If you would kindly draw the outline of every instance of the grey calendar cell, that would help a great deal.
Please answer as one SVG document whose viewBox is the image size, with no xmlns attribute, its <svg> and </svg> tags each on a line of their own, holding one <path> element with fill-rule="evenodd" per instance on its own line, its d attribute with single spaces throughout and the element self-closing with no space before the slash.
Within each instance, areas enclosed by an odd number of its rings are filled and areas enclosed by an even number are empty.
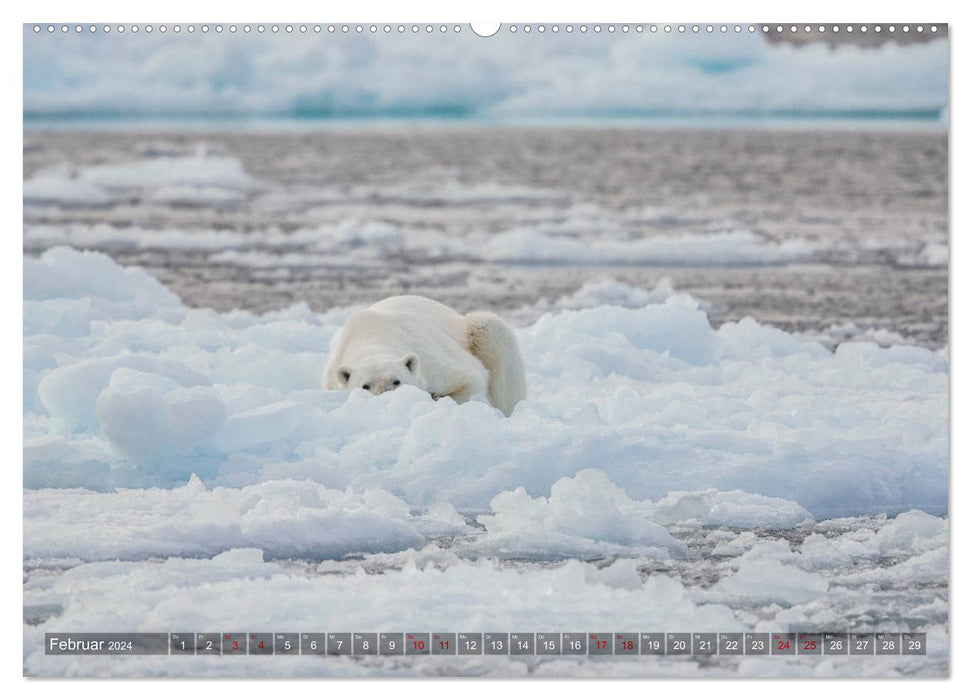
<svg viewBox="0 0 971 700">
<path fill-rule="evenodd" d="M 823 642 L 822 635 L 818 633 L 799 633 L 797 643 L 797 654 L 801 656 L 811 655 L 813 656 L 822 654 L 823 646 Z"/>
<path fill-rule="evenodd" d="M 483 646 L 485 655 L 507 655 L 509 652 L 509 633 L 483 633 Z"/>
<path fill-rule="evenodd" d="M 352 633 L 352 650 L 354 655 L 378 655 L 378 641 L 376 633 Z"/>
<path fill-rule="evenodd" d="M 901 635 L 898 633 L 876 633 L 874 641 L 876 655 L 900 655 L 901 641 Z"/>
<path fill-rule="evenodd" d="M 222 633 L 221 637 L 222 655 L 247 655 L 247 633 Z"/>
<path fill-rule="evenodd" d="M 432 633 L 431 640 L 431 650 L 433 655 L 452 655 L 456 654 L 456 633 Z"/>
<path fill-rule="evenodd" d="M 926 655 L 926 633 L 904 633 L 902 636 L 901 647 L 903 655 Z"/>
<path fill-rule="evenodd" d="M 826 655 L 847 655 L 849 652 L 849 636 L 845 633 L 823 633 L 823 653 Z"/>
<path fill-rule="evenodd" d="M 565 655 L 587 655 L 587 637 L 586 633 L 562 633 L 561 640 L 562 653 Z"/>
<path fill-rule="evenodd" d="M 326 652 L 326 635 L 322 633 L 300 633 L 300 654 L 305 655 L 324 655 Z"/>
<path fill-rule="evenodd" d="M 666 655 L 691 655 L 691 633 L 667 633 L 665 637 L 666 641 Z"/>
<path fill-rule="evenodd" d="M 717 644 L 718 642 L 716 633 L 694 633 L 692 636 L 692 653 L 695 655 L 715 655 L 717 652 Z"/>
<path fill-rule="evenodd" d="M 664 633 L 641 633 L 639 642 L 640 652 L 641 655 L 665 655 L 665 637 Z"/>
<path fill-rule="evenodd" d="M 539 655 L 560 655 L 561 651 L 561 644 L 560 633 L 536 633 L 536 653 Z"/>
<path fill-rule="evenodd" d="M 512 655 L 531 655 L 535 654 L 535 637 L 534 633 L 511 633 L 510 636 L 509 648 Z"/>
<path fill-rule="evenodd" d="M 170 633 L 170 653 L 173 655 L 191 655 L 195 654 L 195 633 Z"/>
<path fill-rule="evenodd" d="M 273 637 L 272 633 L 249 633 L 248 637 L 249 655 L 273 655 Z"/>
<path fill-rule="evenodd" d="M 614 651 L 615 655 L 635 655 L 639 654 L 639 635 L 636 633 L 614 633 Z"/>
<path fill-rule="evenodd" d="M 611 633 L 589 633 L 587 643 L 588 655 L 613 655 L 613 641 Z"/>
<path fill-rule="evenodd" d="M 379 655 L 404 655 L 404 633 L 379 633 Z"/>
<path fill-rule="evenodd" d="M 430 633 L 406 633 L 405 638 L 405 651 L 406 655 L 430 655 L 431 652 Z"/>
<path fill-rule="evenodd" d="M 745 655 L 767 655 L 770 653 L 769 649 L 770 641 L 768 633 L 745 633 L 744 639 L 745 641 Z"/>
<path fill-rule="evenodd" d="M 275 655 L 299 655 L 299 635 L 296 633 L 274 633 L 273 638 L 273 647 Z"/>
<path fill-rule="evenodd" d="M 327 655 L 351 655 L 352 651 L 352 637 L 351 633 L 327 633 L 326 639 L 327 647 L 326 651 Z"/>
<path fill-rule="evenodd" d="M 457 637 L 458 651 L 458 655 L 481 655 L 483 652 L 483 642 L 481 633 L 458 633 Z"/>
<path fill-rule="evenodd" d="M 849 636 L 850 655 L 874 655 L 874 639 L 872 633 L 851 633 Z"/>
<path fill-rule="evenodd" d="M 220 633 L 195 633 L 195 647 L 197 655 L 221 655 L 221 637 Z"/>
<path fill-rule="evenodd" d="M 718 655 L 744 655 L 744 635 L 741 633 L 720 633 L 718 636 Z"/>
<path fill-rule="evenodd" d="M 770 644 L 772 655 L 796 655 L 796 650 L 797 637 L 796 633 L 772 633 Z"/>
</svg>

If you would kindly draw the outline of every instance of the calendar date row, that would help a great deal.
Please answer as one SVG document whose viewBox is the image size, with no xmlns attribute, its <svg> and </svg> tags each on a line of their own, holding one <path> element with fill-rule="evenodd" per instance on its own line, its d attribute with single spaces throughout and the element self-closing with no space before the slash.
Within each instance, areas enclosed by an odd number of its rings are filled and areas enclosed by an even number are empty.
<svg viewBox="0 0 971 700">
<path fill-rule="evenodd" d="M 660 632 L 624 633 L 538 632 L 522 633 L 500 632 L 450 633 L 411 632 L 361 633 L 320 633 L 188 632 L 183 633 L 117 633 L 45 634 L 45 652 L 50 655 L 133 655 L 137 654 L 246 656 L 257 655 L 364 656 L 520 655 L 595 656 L 800 656 L 843 655 L 857 656 L 926 655 L 926 633 L 666 633 Z"/>
</svg>

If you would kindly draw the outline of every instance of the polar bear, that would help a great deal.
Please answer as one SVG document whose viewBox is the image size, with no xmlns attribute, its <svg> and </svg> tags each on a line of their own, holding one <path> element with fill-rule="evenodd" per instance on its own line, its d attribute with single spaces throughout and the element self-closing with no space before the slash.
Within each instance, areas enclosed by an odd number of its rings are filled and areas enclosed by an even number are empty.
<svg viewBox="0 0 971 700">
<path fill-rule="evenodd" d="M 485 395 L 491 404 L 508 416 L 526 393 L 525 371 L 515 334 L 506 322 L 493 313 L 480 311 L 462 315 L 441 303 L 415 294 L 387 298 L 351 316 L 346 323 L 326 365 L 322 379 L 323 389 L 363 388 L 376 395 L 392 390 L 403 384 L 415 385 L 437 398 L 449 396 L 461 404 L 477 394 Z"/>
</svg>

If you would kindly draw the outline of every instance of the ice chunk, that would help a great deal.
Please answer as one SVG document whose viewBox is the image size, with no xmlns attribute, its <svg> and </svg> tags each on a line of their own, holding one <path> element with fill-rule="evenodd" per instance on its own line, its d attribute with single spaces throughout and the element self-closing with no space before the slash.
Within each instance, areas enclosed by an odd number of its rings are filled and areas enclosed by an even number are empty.
<svg viewBox="0 0 971 700">
<path fill-rule="evenodd" d="M 649 505 L 633 501 L 601 471 L 590 469 L 579 472 L 575 477 L 559 479 L 552 487 L 549 497 L 531 498 L 522 487 L 497 495 L 490 503 L 494 514 L 478 516 L 478 521 L 487 529 L 487 535 L 479 540 L 475 546 L 479 550 L 506 557 L 525 558 L 540 556 L 544 558 L 602 556 L 615 553 L 644 553 L 661 557 L 683 552 L 683 546 L 662 527 L 651 521 Z"/>
<path fill-rule="evenodd" d="M 239 160 L 228 156 L 207 155 L 204 148 L 192 155 L 164 156 L 137 161 L 83 166 L 73 169 L 61 167 L 47 169 L 24 181 L 24 204 L 51 204 L 93 206 L 103 205 L 138 197 L 160 202 L 186 204 L 230 204 L 239 201 L 243 193 L 254 188 L 254 181 L 244 170 Z"/>
<path fill-rule="evenodd" d="M 724 492 L 710 489 L 699 492 L 671 492 L 656 505 L 655 520 L 662 524 L 690 521 L 706 526 L 721 526 L 747 528 L 765 527 L 778 528 L 791 528 L 813 522 L 812 515 L 799 504 L 783 499 L 767 497 L 736 490 Z"/>
<path fill-rule="evenodd" d="M 465 519 L 450 503 L 439 503 L 425 510 L 414 522 L 415 527 L 426 537 L 443 537 L 467 534 L 471 530 Z"/>
<path fill-rule="evenodd" d="M 208 379 L 180 362 L 166 359 L 157 359 L 148 355 L 126 353 L 110 357 L 81 360 L 50 370 L 39 383 L 38 394 L 45 408 L 65 426 L 71 429 L 95 429 L 99 424 L 96 414 L 96 401 L 117 369 L 125 368 L 158 375 L 186 387 L 210 384 Z"/>
<path fill-rule="evenodd" d="M 643 581 L 637 566 L 637 559 L 618 559 L 608 566 L 598 569 L 588 570 L 587 581 L 602 583 L 612 588 L 622 588 L 632 590 L 636 590 L 642 587 Z"/>
<path fill-rule="evenodd" d="M 730 540 L 717 543 L 712 550 L 712 556 L 738 556 L 744 553 L 754 546 L 758 539 L 754 532 L 742 532 L 737 536 Z"/>
<path fill-rule="evenodd" d="M 800 554 L 799 565 L 804 569 L 836 568 L 850 565 L 853 561 L 853 557 L 836 543 L 823 535 L 815 533 L 806 538 L 800 546 Z"/>
<path fill-rule="evenodd" d="M 53 203 L 83 207 L 97 207 L 112 203 L 113 199 L 105 189 L 96 183 L 80 179 L 62 168 L 42 171 L 23 181 L 23 199 L 25 205 L 40 205 Z"/>
<path fill-rule="evenodd" d="M 184 387 L 165 376 L 122 367 L 113 371 L 108 385 L 100 394 L 96 402 L 95 412 L 102 429 L 109 441 L 122 452 L 136 459 L 150 460 L 161 455 L 166 458 L 191 453 L 216 435 L 226 419 L 226 411 L 221 401 L 212 389 L 205 387 Z"/>
<path fill-rule="evenodd" d="M 839 574 L 835 580 L 836 583 L 846 585 L 874 584 L 885 587 L 893 587 L 930 585 L 941 586 L 949 580 L 949 561 L 948 548 L 944 545 L 884 568 L 875 568 L 860 572 L 850 571 Z"/>
<path fill-rule="evenodd" d="M 641 308 L 650 304 L 661 303 L 674 294 L 674 289 L 670 280 L 665 277 L 659 281 L 653 289 L 648 290 L 607 279 L 585 283 L 575 292 L 556 301 L 555 305 L 557 309 L 576 309 L 593 308 L 601 306 L 610 306 L 626 308 Z"/>
<path fill-rule="evenodd" d="M 136 318 L 154 313 L 162 308 L 176 308 L 180 306 L 178 298 L 142 269 L 137 267 L 125 268 L 114 263 L 107 255 L 89 251 L 83 252 L 64 247 L 47 249 L 38 259 L 24 258 L 24 299 L 34 301 L 60 300 L 65 299 L 86 302 L 101 313 L 100 318 Z M 44 313 L 45 306 L 37 305 L 30 308 L 30 323 L 37 323 L 37 317 Z"/>
<path fill-rule="evenodd" d="M 705 315 L 694 300 L 684 295 L 676 295 L 666 299 L 663 304 L 649 305 L 641 309 L 629 309 L 607 306 L 544 316 L 525 332 L 525 343 L 533 352 L 548 353 L 550 360 L 559 359 L 551 368 L 563 371 L 568 363 L 588 362 L 597 366 L 603 374 L 616 373 L 630 373 L 635 362 L 650 363 L 657 354 L 665 354 L 691 364 L 706 364 L 712 360 L 713 337 Z"/>
<path fill-rule="evenodd" d="M 229 417 L 223 432 L 219 437 L 219 447 L 226 452 L 232 452 L 249 449 L 278 442 L 301 430 L 311 430 L 314 424 L 326 420 L 320 411 L 293 401 L 282 401 L 235 413 Z"/>
<path fill-rule="evenodd" d="M 948 538 L 948 525 L 945 519 L 932 516 L 919 510 L 912 510 L 900 514 L 879 530 L 876 536 L 876 541 L 881 551 L 886 554 L 893 554 L 901 552 L 921 552 L 944 546 Z"/>
<path fill-rule="evenodd" d="M 721 579 L 711 590 L 711 599 L 725 602 L 730 601 L 743 601 L 749 604 L 768 605 L 774 603 L 787 606 L 803 603 L 818 598 L 828 590 L 829 586 L 826 578 L 818 574 L 810 573 L 770 558 L 744 559 L 735 574 Z"/>
</svg>

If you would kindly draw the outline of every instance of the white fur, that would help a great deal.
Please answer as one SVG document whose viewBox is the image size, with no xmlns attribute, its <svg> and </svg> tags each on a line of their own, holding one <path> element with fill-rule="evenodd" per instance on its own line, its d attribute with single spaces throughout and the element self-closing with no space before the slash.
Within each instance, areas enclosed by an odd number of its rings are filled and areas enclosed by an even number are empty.
<svg viewBox="0 0 971 700">
<path fill-rule="evenodd" d="M 387 298 L 350 317 L 344 327 L 324 371 L 322 382 L 324 389 L 364 388 L 378 395 L 403 384 L 415 385 L 437 397 L 449 396 L 460 403 L 477 394 L 486 396 L 493 405 L 509 415 L 517 402 L 525 397 L 525 372 L 513 330 L 500 317 L 488 312 L 474 312 L 464 316 L 440 303 L 421 296 L 407 295 Z"/>
</svg>

